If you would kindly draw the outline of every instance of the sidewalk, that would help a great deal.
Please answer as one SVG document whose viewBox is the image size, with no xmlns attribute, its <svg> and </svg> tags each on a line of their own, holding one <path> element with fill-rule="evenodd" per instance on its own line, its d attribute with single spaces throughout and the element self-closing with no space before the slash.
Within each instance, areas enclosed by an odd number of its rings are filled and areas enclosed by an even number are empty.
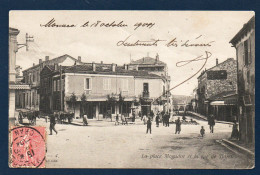
<svg viewBox="0 0 260 175">
<path fill-rule="evenodd" d="M 255 156 L 255 149 L 254 145 L 250 144 L 250 145 L 237 140 L 223 139 L 221 141 L 223 146 L 228 147 L 234 150 L 235 152 L 246 155 L 251 158 L 254 158 Z"/>
<path fill-rule="evenodd" d="M 207 121 L 207 117 L 203 115 L 199 114 L 195 112 L 189 111 L 187 111 L 187 113 L 194 116 Z M 233 125 L 233 122 L 221 121 L 216 120 L 216 123 L 220 123 Z"/>
</svg>

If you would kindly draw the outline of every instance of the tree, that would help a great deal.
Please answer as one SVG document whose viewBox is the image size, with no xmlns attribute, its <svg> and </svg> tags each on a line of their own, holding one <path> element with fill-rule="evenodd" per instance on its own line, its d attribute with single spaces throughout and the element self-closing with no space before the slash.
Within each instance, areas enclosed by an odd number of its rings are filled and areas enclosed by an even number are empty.
<svg viewBox="0 0 260 175">
<path fill-rule="evenodd" d="M 73 107 L 74 113 L 74 119 L 75 117 L 75 110 L 77 99 L 77 98 L 74 92 L 73 92 L 71 96 L 70 95 L 70 100 L 69 100 L 71 103 Z"/>
<path fill-rule="evenodd" d="M 113 92 L 111 95 L 107 95 L 107 103 L 109 107 L 110 105 L 110 111 L 111 123 L 112 121 L 112 105 L 115 104 L 116 100 L 116 99 L 113 94 Z"/>
<path fill-rule="evenodd" d="M 120 91 L 119 98 L 119 102 L 121 113 L 122 114 L 123 113 L 122 109 L 124 100 L 124 98 L 121 93 Z"/>
<path fill-rule="evenodd" d="M 81 105 L 83 116 L 85 113 L 85 107 L 87 102 L 87 98 L 85 94 L 86 93 L 82 93 L 81 100 Z"/>
</svg>

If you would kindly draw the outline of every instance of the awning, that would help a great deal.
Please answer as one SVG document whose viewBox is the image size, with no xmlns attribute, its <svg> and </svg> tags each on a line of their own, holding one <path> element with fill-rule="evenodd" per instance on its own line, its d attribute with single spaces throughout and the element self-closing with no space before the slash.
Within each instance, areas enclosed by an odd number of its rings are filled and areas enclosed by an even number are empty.
<svg viewBox="0 0 260 175">
<path fill-rule="evenodd" d="M 225 105 L 224 102 L 225 101 L 214 101 L 210 102 L 210 105 L 216 106 L 221 105 Z"/>
<path fill-rule="evenodd" d="M 23 85 L 15 84 L 11 84 L 10 86 L 9 84 L 9 89 L 20 90 L 29 90 L 30 88 L 30 86 L 28 85 Z"/>
<path fill-rule="evenodd" d="M 225 96 L 224 97 L 224 104 L 229 105 L 237 105 L 237 94 L 231 94 L 233 95 Z"/>
</svg>

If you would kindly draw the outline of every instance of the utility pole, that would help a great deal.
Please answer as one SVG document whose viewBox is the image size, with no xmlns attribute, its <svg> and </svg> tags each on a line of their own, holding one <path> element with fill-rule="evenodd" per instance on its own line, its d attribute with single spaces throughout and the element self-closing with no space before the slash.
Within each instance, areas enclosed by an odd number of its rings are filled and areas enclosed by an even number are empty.
<svg viewBox="0 0 260 175">
<path fill-rule="evenodd" d="M 28 43 L 30 42 L 34 42 L 34 38 L 33 40 L 34 37 L 33 36 L 29 36 L 27 32 L 25 37 L 26 41 L 24 44 L 16 44 L 18 45 L 18 49 L 25 47 L 26 47 L 26 51 L 30 50 L 29 49 L 29 47 Z"/>
<path fill-rule="evenodd" d="M 62 79 L 62 67 L 60 64 L 60 110 L 63 111 L 63 92 Z"/>
</svg>

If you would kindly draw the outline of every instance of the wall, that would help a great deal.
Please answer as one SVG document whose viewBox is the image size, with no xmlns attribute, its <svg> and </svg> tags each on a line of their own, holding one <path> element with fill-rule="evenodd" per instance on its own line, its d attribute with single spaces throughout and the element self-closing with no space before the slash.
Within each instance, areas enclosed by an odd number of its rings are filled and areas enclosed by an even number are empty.
<svg viewBox="0 0 260 175">
<path fill-rule="evenodd" d="M 237 64 L 236 60 L 232 59 L 230 59 L 222 63 L 221 63 L 217 66 L 209 70 L 212 70 L 210 71 L 222 70 L 226 70 L 227 72 L 227 79 L 219 80 L 208 80 L 207 78 L 207 83 L 206 94 L 207 94 L 206 98 L 210 98 L 211 96 L 216 95 L 222 92 L 236 90 L 237 78 Z"/>
<path fill-rule="evenodd" d="M 114 93 L 115 94 L 119 94 L 122 89 L 122 81 L 124 80 L 128 80 L 128 91 L 124 91 L 123 94 L 125 96 L 134 96 L 134 78 L 129 76 L 107 76 L 99 74 L 98 75 L 92 74 L 67 74 L 66 72 L 65 85 L 65 95 L 68 96 L 72 94 L 74 92 L 76 96 L 81 96 L 84 91 L 84 80 L 87 78 L 91 78 L 91 84 L 90 96 L 94 97 L 97 96 L 106 96 L 106 95 Z M 107 78 L 111 79 L 111 86 L 110 90 L 104 90 L 103 87 L 103 79 L 107 79 Z"/>
<path fill-rule="evenodd" d="M 142 95 L 143 91 L 143 83 L 147 83 L 149 84 L 149 88 L 150 98 L 156 98 L 162 95 L 163 91 L 163 85 L 165 85 L 166 86 L 163 81 L 162 79 L 149 79 L 139 78 L 135 78 L 135 96 L 137 96 L 137 97 L 141 95 Z"/>
</svg>

